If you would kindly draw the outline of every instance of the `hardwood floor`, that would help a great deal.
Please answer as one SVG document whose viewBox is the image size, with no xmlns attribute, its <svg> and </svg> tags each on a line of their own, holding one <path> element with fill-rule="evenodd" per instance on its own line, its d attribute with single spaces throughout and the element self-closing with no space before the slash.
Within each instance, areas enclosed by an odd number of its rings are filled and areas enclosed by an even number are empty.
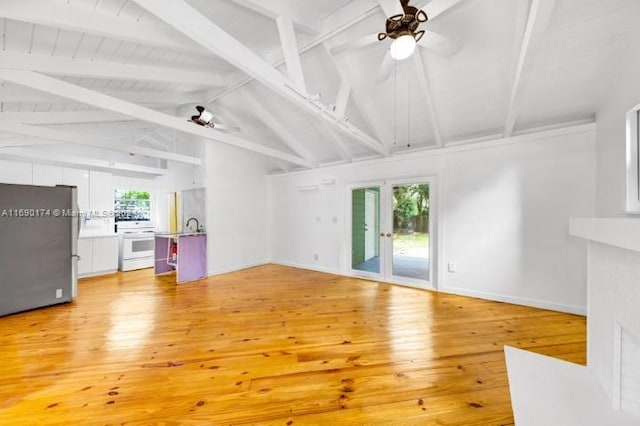
<svg viewBox="0 0 640 426">
<path fill-rule="evenodd" d="M 80 281 L 80 297 L 72 304 L 0 318 L 0 425 L 202 424 L 207 425 L 245 424 L 278 425 L 513 425 L 502 345 L 511 345 L 583 364 L 585 360 L 585 318 L 573 315 L 418 290 L 272 265 L 268 265 L 177 287 L 174 277 L 155 278 L 148 270 Z"/>
</svg>

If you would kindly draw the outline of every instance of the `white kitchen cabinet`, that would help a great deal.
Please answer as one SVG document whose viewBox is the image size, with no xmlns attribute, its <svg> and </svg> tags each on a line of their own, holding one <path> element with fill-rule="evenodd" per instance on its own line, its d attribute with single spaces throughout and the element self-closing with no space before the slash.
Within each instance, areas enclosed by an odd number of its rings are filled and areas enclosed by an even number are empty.
<svg viewBox="0 0 640 426">
<path fill-rule="evenodd" d="M 78 276 L 88 275 L 92 273 L 93 251 L 93 239 L 82 238 L 78 240 L 78 254 L 80 258 L 78 261 Z"/>
<path fill-rule="evenodd" d="M 93 239 L 92 273 L 96 274 L 99 273 L 109 273 L 118 270 L 118 237 L 110 237 L 108 238 L 97 238 Z"/>
<path fill-rule="evenodd" d="M 59 185 L 63 184 L 63 167 L 39 164 L 33 163 L 33 185 L 46 186 L 52 186 Z"/>
<path fill-rule="evenodd" d="M 89 171 L 81 169 L 63 168 L 63 185 L 77 186 L 77 198 L 80 211 L 88 211 L 90 206 L 89 197 Z"/>
<path fill-rule="evenodd" d="M 0 183 L 29 185 L 32 184 L 32 164 L 30 163 L 0 160 Z"/>
<path fill-rule="evenodd" d="M 78 253 L 81 259 L 78 262 L 78 275 L 81 277 L 93 276 L 112 273 L 118 270 L 118 236 L 92 237 L 87 237 L 78 239 Z"/>
<path fill-rule="evenodd" d="M 89 202 L 90 210 L 99 211 L 113 211 L 114 207 L 114 198 L 113 177 L 111 173 L 91 170 L 89 173 Z"/>
</svg>

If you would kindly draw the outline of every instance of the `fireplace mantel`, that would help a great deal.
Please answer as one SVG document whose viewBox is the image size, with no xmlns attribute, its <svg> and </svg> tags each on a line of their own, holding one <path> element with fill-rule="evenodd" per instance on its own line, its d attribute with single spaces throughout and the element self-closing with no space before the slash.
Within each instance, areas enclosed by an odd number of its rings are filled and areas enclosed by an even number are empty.
<svg viewBox="0 0 640 426">
<path fill-rule="evenodd" d="M 569 231 L 570 235 L 583 238 L 588 240 L 606 244 L 640 252 L 640 218 L 570 218 Z"/>
</svg>

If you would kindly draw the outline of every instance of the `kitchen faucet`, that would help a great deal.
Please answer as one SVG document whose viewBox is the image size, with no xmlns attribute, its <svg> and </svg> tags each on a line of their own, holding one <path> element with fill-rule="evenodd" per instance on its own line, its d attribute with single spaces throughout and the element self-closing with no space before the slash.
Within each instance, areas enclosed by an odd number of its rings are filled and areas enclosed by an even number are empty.
<svg viewBox="0 0 640 426">
<path fill-rule="evenodd" d="M 199 222 L 196 218 L 192 217 L 188 219 L 185 226 L 188 228 L 189 228 L 189 225 L 192 220 L 196 222 L 196 231 L 194 232 L 199 232 L 200 227 Z"/>
</svg>

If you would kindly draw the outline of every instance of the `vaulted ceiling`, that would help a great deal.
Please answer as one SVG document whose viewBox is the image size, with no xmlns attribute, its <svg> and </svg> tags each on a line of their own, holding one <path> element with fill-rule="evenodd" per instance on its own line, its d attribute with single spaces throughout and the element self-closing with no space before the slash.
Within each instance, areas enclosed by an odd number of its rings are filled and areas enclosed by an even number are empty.
<svg viewBox="0 0 640 426">
<path fill-rule="evenodd" d="M 85 156 L 125 159 L 132 152 L 144 166 L 167 160 L 199 165 L 195 140 L 230 144 L 272 158 L 273 168 L 286 171 L 479 141 L 592 121 L 604 96 L 630 55 L 636 55 L 640 31 L 640 2 L 633 0 L 412 0 L 431 18 L 420 27 L 428 31 L 412 58 L 395 62 L 388 54 L 390 40 L 377 41 L 376 34 L 384 31 L 386 17 L 400 9 L 398 0 L 39 0 L 2 0 L 0 10 L 0 157 L 39 159 L 61 146 L 75 148 Z M 186 121 L 202 104 L 215 114 L 216 129 L 202 128 Z"/>
</svg>

